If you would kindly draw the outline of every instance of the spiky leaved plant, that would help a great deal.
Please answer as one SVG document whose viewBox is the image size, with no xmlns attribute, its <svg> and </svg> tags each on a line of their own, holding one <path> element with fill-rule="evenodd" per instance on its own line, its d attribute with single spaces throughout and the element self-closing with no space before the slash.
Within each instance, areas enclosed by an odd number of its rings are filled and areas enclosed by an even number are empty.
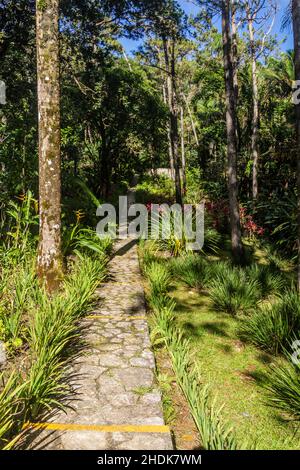
<svg viewBox="0 0 300 470">
<path fill-rule="evenodd" d="M 210 292 L 210 296 L 216 309 L 235 315 L 239 313 L 246 313 L 256 305 L 259 299 L 260 295 L 258 283 L 254 280 L 248 280 L 245 275 L 244 271 L 241 269 L 230 269 L 228 272 L 218 276 L 211 283 L 212 288 Z"/>
<path fill-rule="evenodd" d="M 163 294 L 167 292 L 170 286 L 171 278 L 169 271 L 166 266 L 156 261 L 152 261 L 145 269 L 149 280 L 151 292 L 151 296 L 157 296 Z"/>
<path fill-rule="evenodd" d="M 253 314 L 247 318 L 245 318 L 240 326 L 239 332 L 241 337 L 259 347 L 274 354 L 278 354 L 288 347 L 294 337 L 298 338 L 300 333 L 300 300 L 297 292 L 291 291 L 285 294 L 282 298 L 275 303 L 270 305 L 263 305 Z"/>
<path fill-rule="evenodd" d="M 172 259 L 170 265 L 172 273 L 176 278 L 182 281 L 190 287 L 194 288 L 201 289 L 207 285 L 209 278 L 209 266 L 207 262 L 204 257 L 197 254 L 189 254 L 182 257 Z"/>
<path fill-rule="evenodd" d="M 292 417 L 295 421 L 300 422 L 300 362 L 292 364 L 292 358 L 290 354 L 286 354 L 287 359 L 287 363 L 276 364 L 271 366 L 265 385 L 265 387 L 268 393 L 268 399 L 267 403 L 271 406 L 276 408 Z"/>
<path fill-rule="evenodd" d="M 260 292 L 262 299 L 271 295 L 280 295 L 282 292 L 286 284 L 284 277 L 277 271 L 266 265 L 261 265 L 255 264 L 245 269 L 246 277 L 249 281 L 253 281 L 257 282 Z"/>
</svg>

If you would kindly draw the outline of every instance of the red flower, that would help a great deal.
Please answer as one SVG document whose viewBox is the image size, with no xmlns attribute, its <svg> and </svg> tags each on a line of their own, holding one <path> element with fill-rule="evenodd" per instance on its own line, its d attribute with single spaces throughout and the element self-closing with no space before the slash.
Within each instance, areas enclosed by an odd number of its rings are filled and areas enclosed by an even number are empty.
<svg viewBox="0 0 300 470">
<path fill-rule="evenodd" d="M 255 235 L 259 236 L 263 236 L 265 232 L 265 229 L 257 225 L 253 219 L 253 215 L 247 215 L 246 208 L 242 207 L 240 209 L 241 224 L 243 229 L 247 232 L 249 236 L 253 236 Z"/>
</svg>

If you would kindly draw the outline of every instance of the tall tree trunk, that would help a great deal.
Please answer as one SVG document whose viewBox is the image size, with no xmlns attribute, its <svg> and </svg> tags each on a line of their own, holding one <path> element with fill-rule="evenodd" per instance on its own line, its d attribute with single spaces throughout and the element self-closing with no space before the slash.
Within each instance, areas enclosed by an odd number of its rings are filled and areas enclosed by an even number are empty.
<svg viewBox="0 0 300 470">
<path fill-rule="evenodd" d="M 111 184 L 111 176 L 109 158 L 109 149 L 107 143 L 107 135 L 102 114 L 100 110 L 98 122 L 97 126 L 100 134 L 101 140 L 101 146 L 98 151 L 99 159 L 98 167 L 99 177 L 99 194 L 106 200 L 110 192 Z"/>
<path fill-rule="evenodd" d="M 170 116 L 170 137 L 172 161 L 174 165 L 175 181 L 176 202 L 182 205 L 182 200 L 181 179 L 180 175 L 179 152 L 179 142 L 178 119 L 178 111 L 176 87 L 176 75 L 175 52 L 175 39 L 169 40 L 163 39 L 164 46 L 166 70 L 168 74 L 167 85 Z"/>
<path fill-rule="evenodd" d="M 298 290 L 300 293 L 300 103 L 296 103 L 296 124 L 297 146 L 297 180 L 298 202 Z M 300 80 L 300 0 L 293 0 L 292 3 L 293 28 L 294 34 L 295 63 L 295 77 L 296 81 Z"/>
<path fill-rule="evenodd" d="M 38 256 L 38 277 L 43 281 L 50 292 L 57 288 L 62 276 L 61 231 L 61 167 L 60 144 L 60 95 L 59 72 L 59 0 L 42 1 L 36 0 L 36 31 L 37 53 L 37 63 L 39 130 L 39 206 L 40 226 Z"/>
<path fill-rule="evenodd" d="M 232 0 L 231 4 L 232 12 L 231 18 L 232 36 L 232 56 L 233 74 L 234 94 L 236 113 L 236 123 L 237 145 L 237 149 L 239 149 L 240 143 L 240 124 L 237 111 L 239 102 L 239 95 L 238 72 L 238 40 L 237 42 L 238 27 L 236 21 L 237 4 L 235 0 Z"/>
<path fill-rule="evenodd" d="M 231 18 L 232 32 L 232 54 L 233 76 L 234 89 L 235 105 L 237 109 L 239 96 L 238 77 L 238 50 L 237 35 L 236 12 L 237 9 L 236 2 L 233 0 L 231 4 L 232 6 L 232 14 Z"/>
<path fill-rule="evenodd" d="M 168 139 L 169 160 L 172 178 L 175 178 L 174 165 L 172 149 L 171 140 L 171 136 L 170 121 L 167 128 L 168 135 Z M 162 72 L 162 83 L 163 97 L 165 105 L 169 106 L 169 100 L 168 91 L 169 87 L 168 85 L 168 81 L 170 78 L 168 73 L 166 80 Z M 162 70 L 163 66 L 161 58 L 160 53 L 160 52 L 158 49 L 159 65 Z"/>
<path fill-rule="evenodd" d="M 182 178 L 183 194 L 185 197 L 186 193 L 187 186 L 186 179 L 186 166 L 185 149 L 184 130 L 184 110 L 182 105 L 180 109 L 181 129 L 181 151 L 182 171 Z"/>
<path fill-rule="evenodd" d="M 247 14 L 249 34 L 251 54 L 252 80 L 252 98 L 253 102 L 252 123 L 251 150 L 251 155 L 253 163 L 252 182 L 252 193 L 253 201 L 256 201 L 258 194 L 258 171 L 259 149 L 258 143 L 259 131 L 259 99 L 258 88 L 257 65 L 254 37 L 253 19 L 251 15 L 250 7 L 247 7 Z"/>
<path fill-rule="evenodd" d="M 243 261 L 243 248 L 241 238 L 241 230 L 238 197 L 237 164 L 237 143 L 236 120 L 235 95 L 234 91 L 233 68 L 232 59 L 230 21 L 230 0 L 222 0 L 222 30 L 223 48 L 224 64 L 225 80 L 226 102 L 226 117 L 227 139 L 228 176 L 229 204 L 230 214 L 231 236 L 232 253 L 235 262 L 239 264 Z"/>
<path fill-rule="evenodd" d="M 184 99 L 188 112 L 191 122 L 193 132 L 195 140 L 195 142 L 198 149 L 199 146 L 199 140 L 195 123 L 191 110 L 188 99 L 187 98 L 183 92 L 182 95 Z"/>
</svg>

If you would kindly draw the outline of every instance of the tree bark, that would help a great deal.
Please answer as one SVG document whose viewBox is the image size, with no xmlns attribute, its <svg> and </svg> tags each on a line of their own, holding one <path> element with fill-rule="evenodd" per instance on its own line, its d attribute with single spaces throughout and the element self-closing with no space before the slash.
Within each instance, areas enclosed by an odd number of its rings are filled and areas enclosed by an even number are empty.
<svg viewBox="0 0 300 470">
<path fill-rule="evenodd" d="M 62 277 L 61 228 L 61 166 L 60 143 L 60 95 L 59 72 L 59 0 L 36 0 L 36 27 L 37 59 L 38 107 L 39 118 L 38 122 L 39 134 L 39 207 L 40 225 L 38 255 L 38 277 L 45 283 L 47 290 L 51 292 L 58 287 Z"/>
<path fill-rule="evenodd" d="M 239 95 L 238 78 L 238 53 L 237 34 L 236 13 L 236 5 L 235 1 L 232 1 L 232 15 L 231 19 L 232 29 L 232 53 L 233 75 L 234 91 L 235 101 L 235 105 L 237 108 L 238 104 Z"/>
<path fill-rule="evenodd" d="M 296 112 L 296 131 L 297 145 L 296 149 L 297 161 L 297 181 L 298 203 L 298 290 L 300 293 L 300 103 L 295 102 Z M 300 80 L 300 0 L 292 0 L 292 11 L 293 23 L 294 39 L 295 61 L 295 77 L 296 81 Z"/>
<path fill-rule="evenodd" d="M 227 140 L 228 176 L 229 206 L 230 214 L 231 236 L 232 253 L 234 261 L 240 265 L 243 261 L 243 249 L 241 237 L 241 230 L 238 197 L 237 164 L 237 143 L 236 116 L 235 99 L 233 73 L 231 36 L 230 23 L 230 0 L 222 0 L 222 31 L 223 49 L 224 63 L 225 81 L 226 103 L 226 118 Z"/>
<path fill-rule="evenodd" d="M 169 121 L 167 130 L 168 136 L 168 142 L 169 160 L 172 178 L 175 178 L 174 164 L 173 157 L 171 139 L 171 134 L 170 123 Z M 167 78 L 164 77 L 164 73 L 162 71 L 162 85 L 164 104 L 168 106 L 169 106 L 168 85 L 168 81 L 169 77 L 167 74 Z M 159 65 L 162 70 L 163 66 L 160 55 L 160 51 L 158 49 Z M 164 47 L 166 47 L 165 44 Z"/>
<path fill-rule="evenodd" d="M 186 193 L 187 186 L 186 177 L 186 164 L 185 149 L 184 130 L 184 110 L 182 105 L 180 109 L 181 127 L 181 151 L 182 171 L 182 178 L 183 194 L 185 197 Z"/>
<path fill-rule="evenodd" d="M 99 162 L 98 166 L 99 178 L 99 188 L 98 193 L 105 199 L 107 199 L 109 195 L 111 187 L 111 171 L 109 159 L 109 155 L 110 153 L 108 145 L 108 140 L 103 118 L 102 113 L 100 110 L 97 127 L 100 134 L 101 140 L 101 146 L 99 149 Z"/>
<path fill-rule="evenodd" d="M 195 142 L 198 149 L 199 146 L 199 137 L 198 139 L 197 131 L 195 123 L 191 110 L 188 99 L 187 98 L 183 92 L 182 95 L 184 99 L 188 112 L 191 122 L 193 134 L 194 134 Z"/>
<path fill-rule="evenodd" d="M 236 113 L 236 123 L 237 145 L 237 149 L 239 149 L 240 143 L 240 126 L 239 119 L 237 111 L 239 102 L 239 95 L 238 72 L 238 44 L 237 39 L 238 29 L 237 25 L 236 20 L 237 5 L 235 0 L 232 0 L 231 3 L 232 13 L 231 17 L 232 37 L 232 55 L 233 75 L 234 93 Z"/>
<path fill-rule="evenodd" d="M 252 178 L 252 193 L 253 201 L 256 201 L 258 194 L 258 172 L 259 150 L 258 140 L 259 136 L 259 99 L 258 88 L 257 65 L 254 38 L 253 18 L 252 18 L 250 9 L 248 6 L 247 10 L 247 14 L 249 34 L 251 54 L 252 80 L 252 98 L 253 102 L 252 123 L 251 150 L 251 155 L 253 163 Z"/>
<path fill-rule="evenodd" d="M 170 137 L 172 161 L 174 165 L 175 181 L 176 202 L 182 206 L 182 195 L 180 171 L 179 158 L 179 142 L 178 119 L 178 111 L 176 87 L 176 74 L 175 51 L 175 39 L 169 40 L 163 39 L 166 69 L 168 74 L 167 81 L 168 98 L 170 115 Z"/>
</svg>

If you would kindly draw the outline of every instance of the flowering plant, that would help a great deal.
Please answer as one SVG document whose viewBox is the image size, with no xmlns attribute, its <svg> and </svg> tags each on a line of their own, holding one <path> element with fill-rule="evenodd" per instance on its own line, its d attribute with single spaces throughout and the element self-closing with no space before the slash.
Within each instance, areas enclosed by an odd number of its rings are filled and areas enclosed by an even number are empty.
<svg viewBox="0 0 300 470">
<path fill-rule="evenodd" d="M 228 232 L 229 212 L 228 202 L 225 200 L 218 201 L 206 201 L 205 207 L 206 209 L 206 213 L 211 217 L 212 221 L 212 225 L 219 233 L 224 233 Z"/>
<path fill-rule="evenodd" d="M 228 229 L 229 219 L 229 210 L 228 201 L 224 200 L 218 201 L 206 201 L 206 211 L 212 219 L 212 224 L 215 229 L 220 232 L 224 232 Z M 252 215 L 248 214 L 245 207 L 240 207 L 240 214 L 241 226 L 246 236 L 251 237 L 249 238 L 261 237 L 265 234 L 266 230 L 255 222 Z"/>
<path fill-rule="evenodd" d="M 241 224 L 242 228 L 250 238 L 254 238 L 257 236 L 262 237 L 265 233 L 266 230 L 255 222 L 252 215 L 247 214 L 245 207 L 241 207 L 240 210 L 240 216 Z"/>
</svg>

